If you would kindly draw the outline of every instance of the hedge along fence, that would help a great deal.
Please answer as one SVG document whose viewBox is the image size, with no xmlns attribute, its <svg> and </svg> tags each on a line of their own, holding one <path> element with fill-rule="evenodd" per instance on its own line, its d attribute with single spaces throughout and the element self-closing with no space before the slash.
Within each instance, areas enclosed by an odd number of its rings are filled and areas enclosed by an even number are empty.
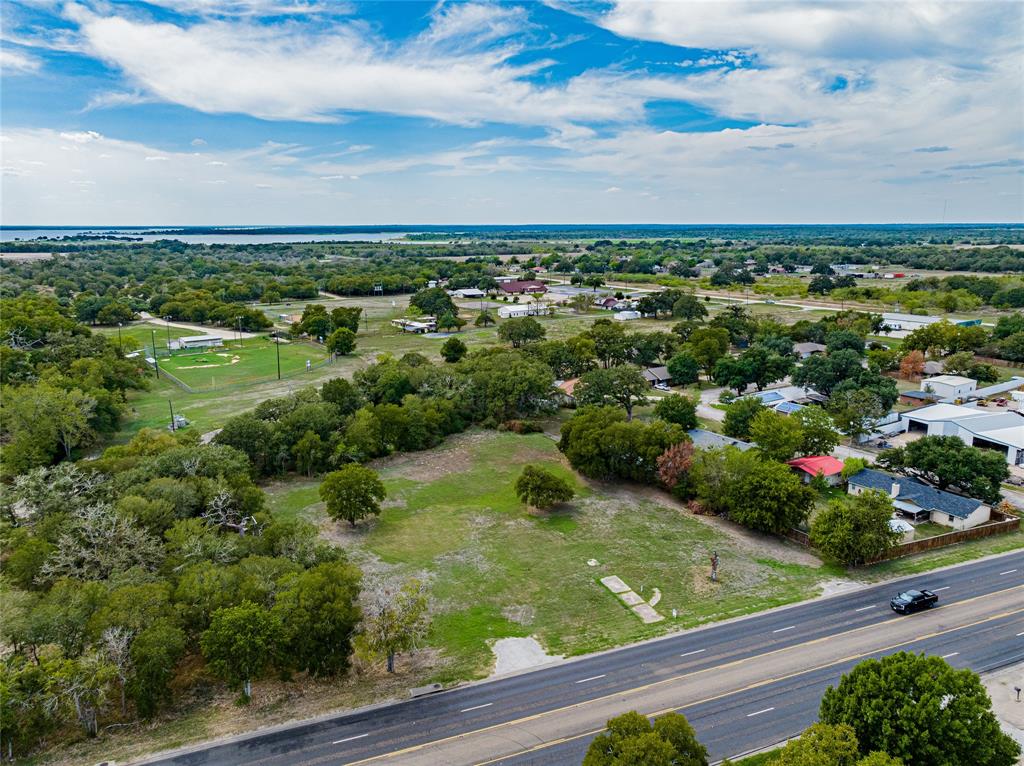
<svg viewBox="0 0 1024 766">
<path fill-rule="evenodd" d="M 869 565 L 903 557 L 968 541 L 1017 531 L 1020 527 L 1020 517 L 993 509 L 990 522 L 970 529 L 955 531 L 907 543 L 902 543 L 892 547 L 882 556 L 865 563 Z M 790 529 L 783 533 L 784 537 L 806 547 L 811 547 L 810 537 L 807 533 L 797 529 Z"/>
</svg>

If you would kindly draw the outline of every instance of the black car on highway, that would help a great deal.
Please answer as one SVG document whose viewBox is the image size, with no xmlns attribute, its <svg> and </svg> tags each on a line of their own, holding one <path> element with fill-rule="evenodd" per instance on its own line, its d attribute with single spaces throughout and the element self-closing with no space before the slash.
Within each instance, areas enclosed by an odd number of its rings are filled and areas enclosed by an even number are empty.
<svg viewBox="0 0 1024 766">
<path fill-rule="evenodd" d="M 891 599 L 890 604 L 891 608 L 896 612 L 902 614 L 907 614 L 934 606 L 938 599 L 936 594 L 927 590 L 909 590 L 900 593 Z"/>
</svg>

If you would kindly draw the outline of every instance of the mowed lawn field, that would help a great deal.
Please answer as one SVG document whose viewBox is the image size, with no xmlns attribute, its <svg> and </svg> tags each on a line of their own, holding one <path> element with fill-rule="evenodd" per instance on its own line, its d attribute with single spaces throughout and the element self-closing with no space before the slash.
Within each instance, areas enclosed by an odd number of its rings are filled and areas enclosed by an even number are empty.
<svg viewBox="0 0 1024 766">
<path fill-rule="evenodd" d="M 327 519 L 318 497 L 318 480 L 290 480 L 267 487 L 270 509 L 285 516 L 301 516 L 318 524 L 326 538 L 348 550 L 351 559 L 362 567 L 368 580 L 416 577 L 428 583 L 435 614 L 426 644 L 441 651 L 434 680 L 449 681 L 487 675 L 494 664 L 489 642 L 504 637 L 535 636 L 550 654 L 573 656 L 814 596 L 822 582 L 837 574 L 804 550 L 689 514 L 666 495 L 648 488 L 589 482 L 568 469 L 550 436 L 471 430 L 432 450 L 396 456 L 375 462 L 389 493 L 382 516 L 362 522 L 356 529 Z M 526 463 L 538 464 L 572 482 L 577 492 L 576 500 L 550 513 L 530 513 L 514 494 L 513 483 Z M 667 619 L 647 627 L 598 581 L 615 574 L 647 598 L 657 587 L 663 596 L 656 609 Z M 720 582 L 709 582 L 709 558 L 714 550 L 720 555 Z"/>
<path fill-rule="evenodd" d="M 264 336 L 240 341 L 229 341 L 224 346 L 197 351 L 180 351 L 159 359 L 159 366 L 192 388 L 217 388 L 251 381 L 277 379 L 277 353 L 273 342 Z M 280 343 L 280 364 L 282 377 L 286 377 L 305 371 L 307 359 L 311 364 L 319 363 L 328 357 L 327 351 L 318 345 L 302 342 Z"/>
</svg>

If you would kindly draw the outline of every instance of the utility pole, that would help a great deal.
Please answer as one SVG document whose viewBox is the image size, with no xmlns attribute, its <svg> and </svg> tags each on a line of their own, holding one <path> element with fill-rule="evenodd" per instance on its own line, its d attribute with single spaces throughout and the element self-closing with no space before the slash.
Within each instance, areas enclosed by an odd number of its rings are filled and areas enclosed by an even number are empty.
<svg viewBox="0 0 1024 766">
<path fill-rule="evenodd" d="M 176 431 L 176 427 L 175 418 L 174 414 L 172 401 L 168 398 L 168 403 L 170 411 L 171 421 L 171 431 L 174 432 Z"/>
<path fill-rule="evenodd" d="M 154 369 L 155 377 L 159 378 L 159 369 L 156 349 L 155 340 L 155 329 L 151 329 L 151 335 L 152 345 L 154 364 Z"/>
<path fill-rule="evenodd" d="M 121 333 L 122 323 L 118 321 L 118 333 L 119 349 L 123 354 L 123 348 L 122 337 Z"/>
<path fill-rule="evenodd" d="M 274 334 L 274 340 L 276 353 L 277 369 L 277 379 L 280 380 L 281 378 L 280 355 L 280 341 L 277 331 Z"/>
<path fill-rule="evenodd" d="M 171 350 L 170 347 L 170 326 L 169 324 L 170 316 L 165 316 L 164 318 L 167 337 L 167 344 L 169 355 Z"/>
</svg>

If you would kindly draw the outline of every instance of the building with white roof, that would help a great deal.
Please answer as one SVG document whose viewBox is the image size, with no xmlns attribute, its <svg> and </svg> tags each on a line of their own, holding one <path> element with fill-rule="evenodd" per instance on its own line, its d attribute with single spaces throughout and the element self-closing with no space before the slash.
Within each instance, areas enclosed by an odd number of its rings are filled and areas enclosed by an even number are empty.
<svg viewBox="0 0 1024 766">
<path fill-rule="evenodd" d="M 939 403 L 901 414 L 901 419 L 906 423 L 908 432 L 922 432 L 928 435 L 957 436 L 968 445 L 998 451 L 1004 454 L 1009 465 L 1024 465 L 1024 416 L 1014 412 L 988 413 L 978 408 L 945 403 Z"/>
<path fill-rule="evenodd" d="M 963 376 L 943 374 L 927 378 L 921 381 L 920 387 L 921 391 L 935 394 L 942 401 L 949 401 L 962 400 L 968 397 L 977 388 L 977 381 Z"/>
<path fill-rule="evenodd" d="M 213 334 L 193 336 L 184 336 L 171 340 L 168 345 L 171 350 L 197 349 L 215 347 L 224 345 L 224 341 L 222 336 Z"/>
</svg>

